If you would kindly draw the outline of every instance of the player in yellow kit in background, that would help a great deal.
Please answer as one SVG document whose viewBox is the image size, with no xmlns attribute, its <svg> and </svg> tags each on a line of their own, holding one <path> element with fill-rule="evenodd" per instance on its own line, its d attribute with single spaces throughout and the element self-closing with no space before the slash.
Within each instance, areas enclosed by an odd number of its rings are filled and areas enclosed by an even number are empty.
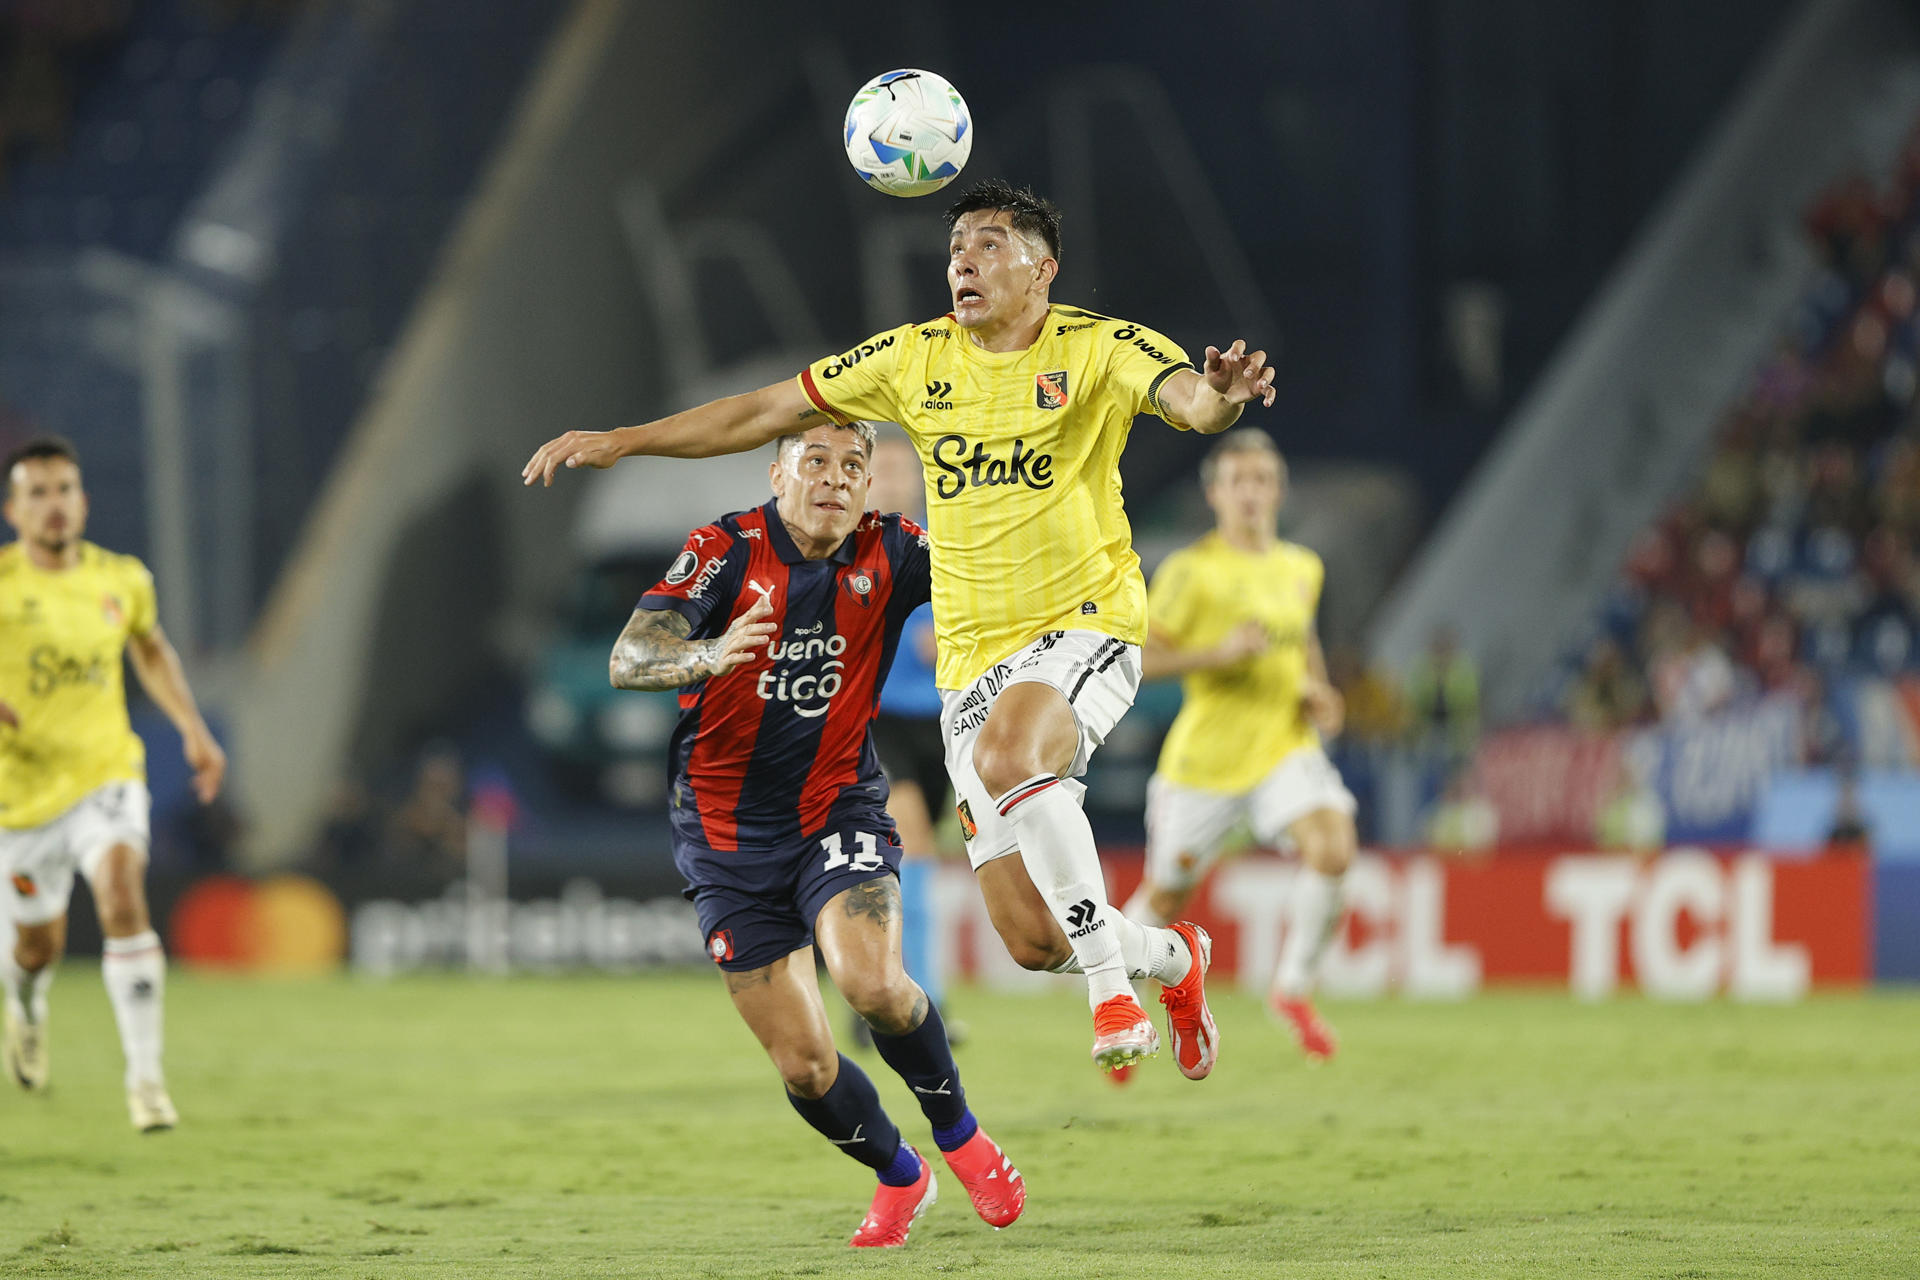
<svg viewBox="0 0 1920 1280">
<path fill-rule="evenodd" d="M 1320 963 L 1342 914 L 1341 885 L 1356 850 L 1355 801 L 1322 749 L 1322 737 L 1338 734 L 1345 714 L 1342 696 L 1329 681 L 1314 622 L 1325 569 L 1316 553 L 1276 536 L 1287 480 L 1284 460 L 1268 435 L 1253 427 L 1224 434 L 1201 465 L 1202 486 L 1217 523 L 1213 533 L 1166 558 L 1150 589 L 1151 625 L 1145 651 L 1145 679 L 1182 677 L 1184 699 L 1148 789 L 1146 872 L 1125 913 L 1148 923 L 1176 918 L 1234 830 L 1247 823 L 1260 844 L 1296 849 L 1303 865 L 1291 894 L 1288 930 L 1268 1000 L 1310 1058 L 1331 1058 L 1337 1043 L 1311 1003 Z"/>
<path fill-rule="evenodd" d="M 1118 460 L 1136 414 L 1153 413 L 1175 427 L 1215 434 L 1234 424 L 1247 402 L 1274 400 L 1264 351 L 1210 348 L 1199 371 L 1170 339 L 1136 324 L 1053 302 L 1049 290 L 1060 268 L 1059 214 L 1049 203 L 1001 181 L 977 184 L 948 210 L 950 314 L 888 331 L 806 368 L 797 378 L 638 426 L 607 432 L 568 432 L 538 449 L 522 472 L 526 483 L 549 482 L 559 467 L 606 466 L 630 455 L 698 457 L 750 450 L 817 418 L 896 420 L 909 432 L 926 473 L 943 734 L 973 867 L 991 918 L 1013 958 L 1027 968 L 1085 973 L 1095 1022 L 1094 1061 L 1105 1068 L 1128 1065 L 1158 1050 L 1158 1035 L 1128 984 L 1129 975 L 1160 980 L 1178 1068 L 1195 1080 L 1211 1072 L 1218 1038 L 1202 989 L 1211 945 L 1198 926 L 1143 927 L 1109 906 L 1091 828 L 1079 805 L 1087 759 L 1134 700 L 1146 627 L 1146 591 L 1120 495 Z"/>
<path fill-rule="evenodd" d="M 65 945 L 67 907 L 76 868 L 88 878 L 105 939 L 101 969 L 125 1052 L 128 1106 L 134 1125 L 145 1132 L 172 1128 L 178 1119 L 161 1071 L 164 954 L 150 922 L 145 894 L 149 809 L 143 745 L 129 725 L 123 679 L 123 652 L 145 689 L 180 731 L 196 794 L 204 804 L 217 795 L 227 760 L 199 713 L 176 653 L 159 628 L 152 579 L 140 561 L 82 540 L 88 509 L 77 455 L 67 442 L 49 436 L 23 444 L 5 459 L 5 518 L 18 537 L 0 549 L 0 877 L 0 900 L 16 929 L 12 953 L 0 963 L 5 989 L 4 1061 L 7 1071 L 24 1089 L 39 1090 L 48 1082 L 48 986 Z"/>
</svg>

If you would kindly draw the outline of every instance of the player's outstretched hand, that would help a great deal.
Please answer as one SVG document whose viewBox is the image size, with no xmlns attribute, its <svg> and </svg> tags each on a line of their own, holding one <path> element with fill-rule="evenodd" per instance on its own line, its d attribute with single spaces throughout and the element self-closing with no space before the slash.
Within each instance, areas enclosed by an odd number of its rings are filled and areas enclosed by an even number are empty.
<svg viewBox="0 0 1920 1280">
<path fill-rule="evenodd" d="M 4 701 L 0 699 L 0 726 L 17 729 L 19 725 L 18 717 L 11 707 Z"/>
<path fill-rule="evenodd" d="M 219 792 L 227 765 L 227 757 L 220 745 L 209 733 L 201 732 L 188 737 L 183 744 L 185 757 L 193 774 L 192 786 L 198 800 L 202 805 L 211 803 Z"/>
<path fill-rule="evenodd" d="M 1212 346 L 1207 347 L 1203 376 L 1209 387 L 1233 404 L 1244 404 L 1257 399 L 1267 408 L 1273 405 L 1276 395 L 1273 385 L 1274 370 L 1266 363 L 1267 353 L 1263 350 L 1247 353 L 1244 340 L 1237 339 L 1224 351 Z"/>
<path fill-rule="evenodd" d="M 1345 705 L 1344 696 L 1337 687 L 1328 682 L 1309 680 L 1301 690 L 1302 707 L 1307 717 L 1325 738 L 1337 737 L 1344 725 Z"/>
<path fill-rule="evenodd" d="M 532 485 L 537 481 L 545 486 L 550 486 L 556 470 L 563 465 L 568 468 L 589 467 L 603 469 L 611 466 L 624 455 L 614 432 L 593 432 L 574 430 L 546 442 L 532 456 L 523 469 L 523 485 Z"/>
<path fill-rule="evenodd" d="M 761 595 L 748 611 L 734 620 L 722 636 L 713 662 L 714 674 L 720 675 L 753 661 L 757 650 L 779 630 L 776 624 L 768 620 L 773 611 L 769 598 Z"/>
</svg>

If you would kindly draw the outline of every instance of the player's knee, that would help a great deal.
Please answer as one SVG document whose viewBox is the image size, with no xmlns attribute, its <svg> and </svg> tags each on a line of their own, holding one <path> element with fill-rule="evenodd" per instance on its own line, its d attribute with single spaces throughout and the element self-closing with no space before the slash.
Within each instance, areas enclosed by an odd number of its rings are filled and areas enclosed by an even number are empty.
<svg viewBox="0 0 1920 1280">
<path fill-rule="evenodd" d="M 1355 857 L 1357 840 L 1351 820 L 1342 815 L 1335 815 L 1319 825 L 1310 840 L 1303 845 L 1301 852 L 1303 861 L 1313 870 L 1325 875 L 1340 875 L 1345 873 Z"/>
<path fill-rule="evenodd" d="M 811 1100 L 819 1099 L 830 1089 L 837 1074 L 838 1056 L 828 1048 L 809 1046 L 805 1048 L 774 1053 L 774 1061 L 788 1091 L 801 1098 Z"/>
<path fill-rule="evenodd" d="M 100 905 L 100 922 L 103 933 L 109 937 L 128 937 L 145 932 L 151 927 L 144 903 L 134 899 L 122 899 L 109 904 L 103 901 Z"/>
<path fill-rule="evenodd" d="M 1025 934 L 1003 938 L 1010 956 L 1023 969 L 1039 972 L 1054 972 L 1074 955 L 1064 937 L 1050 938 Z"/>
<path fill-rule="evenodd" d="M 102 931 L 109 937 L 125 937 L 144 932 L 149 928 L 148 911 L 138 878 L 116 875 L 102 878 L 94 887 L 97 910 Z"/>
<path fill-rule="evenodd" d="M 1042 771 L 1023 744 L 1006 735 L 990 740 L 983 731 L 981 739 L 976 743 L 973 758 L 975 769 L 983 785 L 992 796 L 999 797 Z"/>
<path fill-rule="evenodd" d="M 1033 724 L 1016 717 L 1002 718 L 991 716 L 981 730 L 973 751 L 974 769 L 989 793 L 997 798 L 1038 774 L 1064 775 L 1072 765 L 1078 737 L 1069 712 L 1061 724 L 1046 719 Z"/>
<path fill-rule="evenodd" d="M 900 1035 L 911 1031 L 917 1023 L 915 1013 L 924 997 L 918 986 L 901 971 L 860 976 L 840 985 L 841 994 L 855 1013 L 875 1030 L 883 1034 Z"/>
</svg>

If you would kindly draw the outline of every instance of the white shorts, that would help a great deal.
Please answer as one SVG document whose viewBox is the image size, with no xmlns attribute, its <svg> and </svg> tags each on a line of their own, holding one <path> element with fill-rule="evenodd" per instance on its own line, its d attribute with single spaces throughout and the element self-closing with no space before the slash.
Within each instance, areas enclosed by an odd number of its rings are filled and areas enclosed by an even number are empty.
<svg viewBox="0 0 1920 1280">
<path fill-rule="evenodd" d="M 150 796 L 143 782 L 123 779 L 97 788 L 58 817 L 36 828 L 0 829 L 0 874 L 6 882 L 0 893 L 5 915 L 21 925 L 44 924 L 66 914 L 76 869 L 92 882 L 107 851 L 117 844 L 131 845 L 145 854 L 149 841 Z"/>
<path fill-rule="evenodd" d="M 989 670 L 964 690 L 942 691 L 941 729 L 947 770 L 954 786 L 970 863 L 976 869 L 1019 848 L 1011 822 L 1002 816 L 974 769 L 973 754 L 976 738 L 998 696 L 1010 685 L 1031 682 L 1047 684 L 1063 693 L 1074 713 L 1079 731 L 1079 745 L 1065 784 L 1077 801 L 1084 797 L 1085 785 L 1073 780 L 1084 774 L 1091 756 L 1134 702 L 1141 677 L 1140 647 L 1095 631 L 1071 630 L 1047 633 Z"/>
<path fill-rule="evenodd" d="M 1147 835 L 1146 877 L 1160 887 L 1185 890 L 1197 883 L 1216 859 L 1229 835 L 1245 822 L 1257 843 L 1276 850 L 1291 845 L 1287 830 L 1298 818 L 1326 808 L 1352 816 L 1358 805 L 1321 747 L 1307 746 L 1289 754 L 1247 792 L 1224 795 L 1174 784 L 1156 772 L 1148 783 L 1146 821 Z"/>
</svg>

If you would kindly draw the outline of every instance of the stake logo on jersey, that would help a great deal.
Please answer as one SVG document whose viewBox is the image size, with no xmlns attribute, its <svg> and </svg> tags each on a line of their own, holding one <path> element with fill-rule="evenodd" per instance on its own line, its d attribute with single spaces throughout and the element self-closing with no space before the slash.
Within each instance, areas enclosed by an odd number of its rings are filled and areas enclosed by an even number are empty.
<svg viewBox="0 0 1920 1280">
<path fill-rule="evenodd" d="M 939 653 L 936 683 L 944 689 L 966 688 L 995 664 L 1047 631 L 1090 626 L 1132 644 L 1145 639 L 1146 591 L 1120 496 L 1118 461 L 1136 414 L 1167 416 L 1159 394 L 1169 378 L 1189 365 L 1177 343 L 1138 325 L 1056 303 L 1031 347 L 1015 352 L 984 352 L 948 317 L 887 331 L 846 352 L 817 361 L 799 374 L 799 385 L 814 406 L 841 424 L 859 418 L 900 422 L 907 430 L 922 460 L 935 539 L 932 589 Z"/>
<path fill-rule="evenodd" d="M 668 748 L 675 779 L 672 819 L 677 841 L 722 852 L 785 845 L 851 813 L 882 813 L 887 790 L 867 734 L 906 616 L 929 598 L 929 552 L 923 530 L 901 516 L 867 514 L 830 557 L 810 561 L 801 556 L 771 503 L 726 517 L 694 533 L 667 576 L 640 599 L 640 609 L 673 609 L 689 620 L 695 640 L 721 636 L 733 620 L 764 600 L 778 629 L 744 666 L 680 690 L 680 716 Z M 689 553 L 700 568 L 681 572 Z"/>
</svg>

